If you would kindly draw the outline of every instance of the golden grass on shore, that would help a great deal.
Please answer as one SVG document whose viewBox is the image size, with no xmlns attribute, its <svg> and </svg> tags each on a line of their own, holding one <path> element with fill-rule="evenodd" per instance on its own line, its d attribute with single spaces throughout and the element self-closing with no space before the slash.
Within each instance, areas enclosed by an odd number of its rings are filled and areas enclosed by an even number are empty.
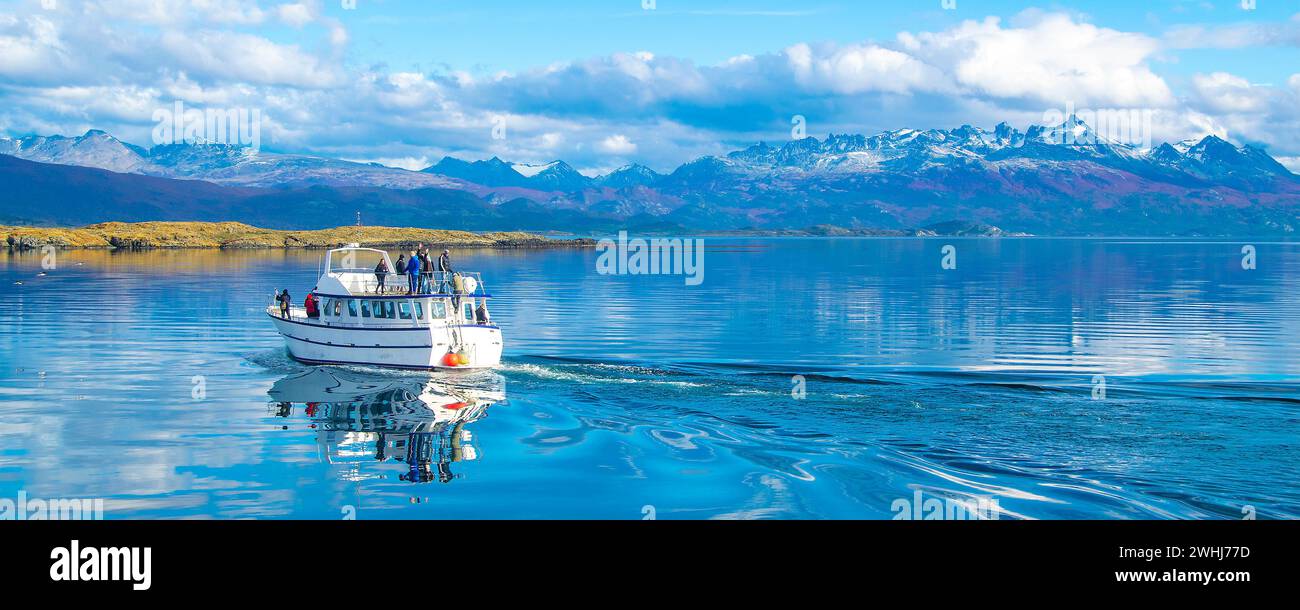
<svg viewBox="0 0 1300 610">
<path fill-rule="evenodd" d="M 0 226 L 0 238 L 12 249 L 39 248 L 48 244 L 63 249 L 79 248 L 130 249 L 171 248 L 330 248 L 353 242 L 368 247 L 398 247 L 421 243 L 431 246 L 469 248 L 519 248 L 582 247 L 590 244 L 590 239 L 555 240 L 524 232 L 475 233 L 463 231 L 386 227 L 341 227 L 330 229 L 298 231 L 263 229 L 236 222 L 148 222 L 136 223 L 108 222 L 77 228 L 49 228 Z"/>
</svg>

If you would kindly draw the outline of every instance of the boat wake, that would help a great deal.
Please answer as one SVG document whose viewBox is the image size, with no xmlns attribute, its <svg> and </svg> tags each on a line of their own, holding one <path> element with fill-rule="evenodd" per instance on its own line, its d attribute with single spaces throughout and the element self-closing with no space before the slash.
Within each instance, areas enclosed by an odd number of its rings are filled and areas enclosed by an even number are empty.
<svg viewBox="0 0 1300 610">
<path fill-rule="evenodd" d="M 1255 468 L 1252 451 L 1275 451 L 1286 445 L 1285 434 L 1262 434 L 1237 407 L 1247 401 L 1256 410 L 1296 425 L 1292 385 L 1275 383 L 1201 384 L 1150 378 L 1112 378 L 1105 398 L 1098 397 L 1089 377 L 1004 372 L 875 370 L 868 373 L 833 369 L 801 374 L 804 396 L 795 398 L 794 372 L 767 365 L 689 363 L 664 365 L 531 356 L 506 362 L 502 373 L 511 383 L 513 400 L 536 393 L 563 400 L 575 417 L 625 431 L 624 438 L 644 441 L 688 462 L 704 450 L 715 461 L 737 460 L 765 475 L 790 478 L 785 497 L 819 496 L 831 488 L 846 495 L 835 509 L 795 503 L 781 516 L 893 518 L 892 501 L 920 493 L 957 502 L 977 496 L 997 499 L 1001 518 L 1240 518 L 1246 505 L 1280 518 L 1300 515 L 1300 497 L 1280 479 L 1285 475 L 1260 471 L 1252 476 L 1279 480 L 1268 494 L 1225 474 Z M 1207 417 L 1241 421 L 1230 433 L 1190 434 L 1188 422 Z M 1193 398 L 1171 409 L 1169 397 Z"/>
<path fill-rule="evenodd" d="M 1059 375 L 927 370 L 819 370 L 802 374 L 769 365 L 691 363 L 662 364 L 549 357 L 522 357 L 505 360 L 497 371 L 411 372 L 360 366 L 328 367 L 381 380 L 426 380 L 470 386 L 490 380 L 509 390 L 495 418 L 530 418 L 509 427 L 523 436 L 512 439 L 544 455 L 589 444 L 617 443 L 637 472 L 702 468 L 754 491 L 755 505 L 705 513 L 713 517 L 899 518 L 901 509 L 932 498 L 948 506 L 984 507 L 981 501 L 993 501 L 991 518 L 1129 518 L 1133 519 L 1240 518 L 1245 507 L 1256 507 L 1261 515 L 1293 518 L 1300 515 L 1300 497 L 1284 480 L 1300 473 L 1269 471 L 1250 455 L 1284 446 L 1287 427 L 1261 433 L 1252 418 L 1264 414 L 1297 424 L 1293 386 L 1283 383 L 1194 383 L 1156 379 L 1112 379 L 1105 399 L 1098 400 L 1088 380 Z M 248 362 L 285 375 L 310 370 L 278 349 L 249 355 Z M 1217 431 L 1200 434 L 1187 422 L 1217 416 Z M 1271 478 L 1278 484 L 1264 493 L 1239 481 Z M 1260 470 L 1245 478 L 1227 474 L 1245 470 Z"/>
</svg>

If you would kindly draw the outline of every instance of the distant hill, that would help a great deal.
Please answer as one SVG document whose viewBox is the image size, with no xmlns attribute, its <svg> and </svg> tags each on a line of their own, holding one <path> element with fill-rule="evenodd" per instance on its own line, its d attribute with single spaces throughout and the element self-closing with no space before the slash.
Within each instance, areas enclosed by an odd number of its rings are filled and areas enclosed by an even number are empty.
<svg viewBox="0 0 1300 610">
<path fill-rule="evenodd" d="M 557 225 L 584 232 L 611 230 L 623 225 L 576 211 L 557 211 L 523 198 L 494 204 L 463 190 L 431 188 L 407 189 L 314 186 L 302 188 L 279 189 L 224 186 L 196 180 L 179 180 L 111 172 L 107 170 L 39 163 L 0 154 L 0 225 L 73 226 L 114 221 L 236 221 L 273 229 L 323 229 L 353 224 L 359 211 L 365 224 L 453 230 L 492 231 L 544 230 Z"/>
<path fill-rule="evenodd" d="M 271 230 L 234 222 L 209 223 L 201 222 L 155 222 L 131 223 L 111 222 L 72 228 L 0 227 L 0 242 L 17 249 L 37 248 L 48 243 L 63 248 L 115 248 L 136 249 L 159 248 L 215 248 L 238 249 L 273 248 L 329 248 L 355 242 L 366 247 L 395 247 L 422 244 L 433 247 L 480 248 L 500 248 L 504 249 L 586 247 L 594 245 L 594 241 L 587 239 L 552 239 L 520 232 L 475 233 L 456 231 L 368 226 L 364 227 L 348 226 L 328 229 L 301 231 Z"/>
</svg>

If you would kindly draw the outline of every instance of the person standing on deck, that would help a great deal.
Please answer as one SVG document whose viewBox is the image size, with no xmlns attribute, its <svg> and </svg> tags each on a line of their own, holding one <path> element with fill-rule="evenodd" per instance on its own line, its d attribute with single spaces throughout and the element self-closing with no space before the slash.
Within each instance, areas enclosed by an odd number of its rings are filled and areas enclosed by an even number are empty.
<svg viewBox="0 0 1300 610">
<path fill-rule="evenodd" d="M 427 249 L 421 244 L 419 252 L 420 265 L 422 270 L 421 281 L 422 292 L 429 292 L 433 289 L 431 283 L 433 271 L 433 266 L 429 258 Z"/>
<path fill-rule="evenodd" d="M 313 291 L 307 295 L 304 305 L 307 317 L 313 319 L 320 318 L 319 303 L 316 296 Z"/>
<path fill-rule="evenodd" d="M 427 266 L 423 264 L 424 262 L 422 254 L 424 250 L 424 245 L 419 243 L 413 253 L 408 263 L 408 271 L 410 265 L 418 260 L 422 266 L 422 271 L 427 270 Z M 422 284 L 423 278 L 417 275 L 417 286 L 420 292 L 426 292 L 425 288 Z"/>
<path fill-rule="evenodd" d="M 444 249 L 438 260 L 438 267 L 441 274 L 443 286 L 447 287 L 446 292 L 451 292 L 450 287 L 450 275 L 454 272 L 450 263 L 449 249 Z"/>
<path fill-rule="evenodd" d="M 281 317 L 284 319 L 289 319 L 290 315 L 290 309 L 291 299 L 289 291 L 285 288 L 279 296 L 278 299 L 280 303 Z"/>
<path fill-rule="evenodd" d="M 374 272 L 377 279 L 377 294 L 383 294 L 385 291 L 386 276 L 388 275 L 389 271 L 385 258 L 381 258 L 375 268 Z"/>
<path fill-rule="evenodd" d="M 410 259 L 407 265 L 406 269 L 408 276 L 409 294 L 417 294 L 421 291 L 419 290 L 420 274 L 420 261 L 417 252 L 413 251 Z"/>
<path fill-rule="evenodd" d="M 395 264 L 395 273 L 400 276 L 406 275 L 407 271 L 406 269 L 407 265 L 405 258 L 405 253 L 400 253 L 398 259 Z"/>
</svg>

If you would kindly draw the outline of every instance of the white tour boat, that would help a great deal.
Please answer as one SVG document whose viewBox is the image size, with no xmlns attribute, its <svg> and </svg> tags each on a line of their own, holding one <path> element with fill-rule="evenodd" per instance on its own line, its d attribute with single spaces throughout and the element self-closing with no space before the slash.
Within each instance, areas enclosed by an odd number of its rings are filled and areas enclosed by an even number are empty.
<svg viewBox="0 0 1300 610">
<path fill-rule="evenodd" d="M 327 252 L 323 272 L 312 291 L 319 305 L 317 315 L 309 316 L 304 306 L 291 306 L 287 318 L 276 303 L 265 310 L 285 340 L 291 357 L 309 364 L 373 365 L 407 369 L 489 368 L 499 365 L 503 347 L 501 329 L 491 322 L 486 303 L 489 296 L 478 273 L 433 273 L 430 287 L 409 294 L 407 275 L 397 275 L 386 251 L 350 245 Z M 374 269 L 381 258 L 389 270 L 382 293 Z"/>
</svg>

